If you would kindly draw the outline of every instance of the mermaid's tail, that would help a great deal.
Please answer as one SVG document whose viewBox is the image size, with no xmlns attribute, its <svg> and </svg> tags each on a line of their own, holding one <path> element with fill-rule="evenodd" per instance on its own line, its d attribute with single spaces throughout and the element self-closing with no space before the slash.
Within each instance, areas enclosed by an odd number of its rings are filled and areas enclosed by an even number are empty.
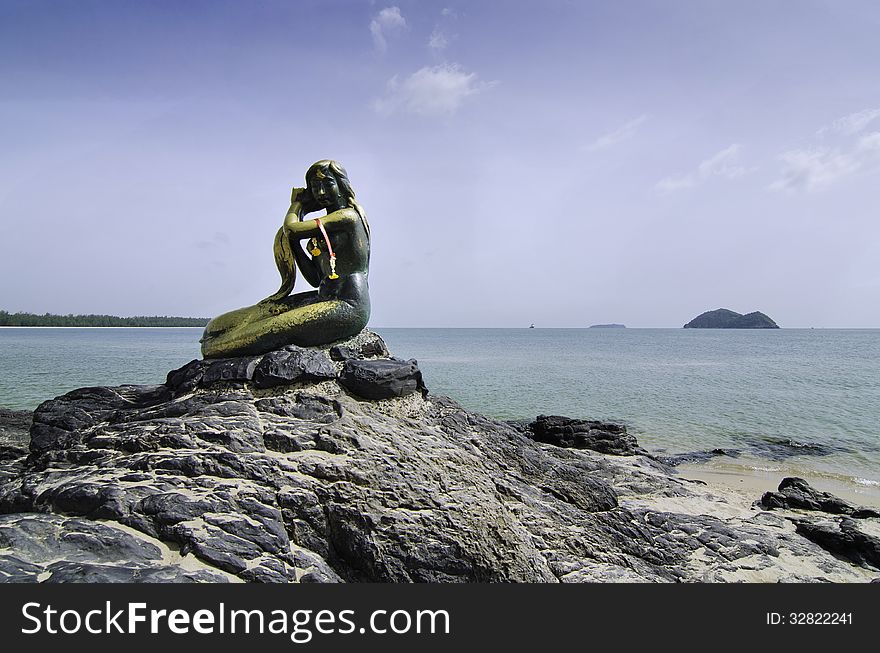
<svg viewBox="0 0 880 653">
<path fill-rule="evenodd" d="M 319 300 L 315 291 L 296 295 L 279 302 L 264 301 L 254 306 L 236 310 L 217 317 L 208 324 L 202 338 L 202 353 L 204 358 L 219 358 L 260 354 L 292 344 L 300 346 L 313 346 L 325 344 L 356 335 L 367 325 L 370 313 L 369 297 L 363 297 L 357 303 L 338 299 Z"/>
</svg>

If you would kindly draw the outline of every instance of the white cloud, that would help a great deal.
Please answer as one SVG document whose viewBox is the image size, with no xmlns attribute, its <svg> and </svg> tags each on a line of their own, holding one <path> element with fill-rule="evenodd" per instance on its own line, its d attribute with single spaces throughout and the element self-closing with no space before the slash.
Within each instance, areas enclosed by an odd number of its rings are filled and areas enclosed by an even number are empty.
<svg viewBox="0 0 880 653">
<path fill-rule="evenodd" d="M 700 164 L 697 172 L 701 179 L 703 179 L 713 176 L 721 176 L 730 179 L 738 177 L 746 172 L 745 168 L 734 163 L 733 160 L 737 158 L 741 146 L 738 144 L 733 144 Z"/>
<path fill-rule="evenodd" d="M 385 52 L 388 46 L 387 39 L 388 36 L 398 33 L 407 27 L 406 19 L 401 15 L 399 7 L 395 6 L 383 8 L 373 19 L 370 24 L 370 29 L 376 49 L 381 52 Z"/>
<path fill-rule="evenodd" d="M 880 169 L 880 132 L 873 132 L 860 138 L 856 143 L 845 149 L 818 148 L 793 150 L 782 154 L 779 158 L 783 163 L 780 178 L 771 184 L 771 189 L 794 191 L 802 190 L 813 191 L 824 189 L 844 178 L 858 172 Z"/>
<path fill-rule="evenodd" d="M 825 187 L 857 170 L 859 166 L 856 160 L 850 155 L 824 148 L 794 150 L 783 153 L 779 158 L 784 163 L 780 178 L 771 184 L 771 189 L 778 190 L 797 190 L 801 189 L 811 191 Z"/>
<path fill-rule="evenodd" d="M 662 192 L 671 192 L 694 187 L 713 177 L 721 177 L 727 179 L 733 179 L 746 174 L 749 170 L 737 163 L 739 152 L 742 147 L 738 144 L 733 144 L 709 158 L 701 162 L 695 170 L 685 175 L 674 177 L 667 177 L 656 184 L 655 188 Z"/>
<path fill-rule="evenodd" d="M 449 41 L 445 34 L 436 27 L 429 38 L 428 47 L 434 51 L 439 51 L 445 49 L 447 46 Z"/>
<path fill-rule="evenodd" d="M 823 127 L 817 131 L 817 135 L 821 137 L 830 134 L 854 135 L 864 130 L 872 121 L 880 116 L 880 109 L 866 109 L 840 118 L 834 121 L 829 125 Z"/>
<path fill-rule="evenodd" d="M 655 185 L 656 190 L 666 193 L 670 193 L 679 190 L 690 188 L 696 185 L 696 180 L 693 174 L 679 177 L 666 177 Z"/>
<path fill-rule="evenodd" d="M 880 132 L 873 132 L 861 138 L 857 145 L 857 151 L 862 152 L 867 152 L 876 153 L 880 152 Z"/>
<path fill-rule="evenodd" d="M 816 136 L 824 141 L 822 145 L 791 150 L 783 153 L 778 157 L 782 164 L 779 178 L 769 186 L 774 190 L 797 191 L 815 191 L 824 189 L 845 178 L 860 172 L 870 172 L 880 170 L 880 132 L 863 133 L 874 120 L 880 117 L 880 109 L 865 109 L 840 118 L 816 131 Z"/>
<path fill-rule="evenodd" d="M 643 114 L 611 132 L 605 134 L 600 137 L 593 143 L 585 148 L 589 151 L 597 151 L 614 145 L 632 137 L 643 123 L 647 120 L 648 116 Z"/>
<path fill-rule="evenodd" d="M 494 82 L 479 82 L 477 73 L 467 73 L 455 64 L 443 64 L 430 67 L 424 67 L 401 81 L 396 75 L 388 82 L 385 96 L 374 101 L 373 106 L 376 111 L 384 115 L 403 112 L 426 116 L 449 115 L 455 113 L 466 99 L 492 86 Z"/>
</svg>

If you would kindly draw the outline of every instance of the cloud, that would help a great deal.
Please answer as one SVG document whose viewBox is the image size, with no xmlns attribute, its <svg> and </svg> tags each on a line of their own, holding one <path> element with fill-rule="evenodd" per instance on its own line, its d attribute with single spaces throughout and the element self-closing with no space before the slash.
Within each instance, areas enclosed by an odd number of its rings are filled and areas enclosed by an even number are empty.
<svg viewBox="0 0 880 653">
<path fill-rule="evenodd" d="M 840 134 L 852 136 L 864 130 L 872 121 L 880 116 L 880 109 L 865 109 L 840 118 L 834 121 L 829 125 L 823 127 L 816 132 L 820 138 L 830 134 Z"/>
<path fill-rule="evenodd" d="M 770 188 L 776 190 L 799 191 L 814 191 L 826 188 L 844 178 L 863 170 L 871 170 L 880 167 L 880 132 L 873 132 L 862 137 L 846 149 L 817 148 L 792 150 L 779 155 L 783 165 L 779 179 L 772 183 Z"/>
<path fill-rule="evenodd" d="M 876 153 L 880 152 L 880 132 L 873 132 L 861 138 L 857 146 L 857 151 L 861 153 L 869 152 L 872 153 Z"/>
<path fill-rule="evenodd" d="M 694 187 L 713 177 L 721 177 L 727 179 L 734 179 L 745 174 L 750 171 L 737 163 L 738 156 L 742 146 L 738 144 L 733 144 L 711 157 L 701 162 L 695 170 L 685 175 L 674 177 L 667 177 L 656 184 L 655 188 L 662 192 L 672 192 Z"/>
<path fill-rule="evenodd" d="M 370 24 L 370 29 L 376 49 L 381 52 L 385 52 L 388 46 L 387 39 L 388 36 L 401 32 L 407 25 L 405 18 L 401 15 L 399 7 L 395 6 L 383 8 L 377 15 L 375 15 Z"/>
<path fill-rule="evenodd" d="M 771 184 L 771 189 L 778 190 L 797 190 L 802 189 L 810 191 L 826 187 L 841 178 L 855 171 L 858 167 L 855 161 L 849 156 L 838 151 L 832 151 L 825 148 L 795 150 L 783 153 L 779 158 L 784 163 L 780 178 Z"/>
<path fill-rule="evenodd" d="M 429 36 L 428 47 L 435 52 L 445 49 L 448 45 L 449 41 L 445 34 L 438 28 L 435 28 L 430 37 Z"/>
<path fill-rule="evenodd" d="M 455 37 L 455 35 L 450 36 L 450 28 L 454 22 L 458 17 L 456 12 L 449 8 L 444 8 L 440 13 L 440 18 L 433 30 L 428 40 L 428 47 L 434 54 L 438 54 L 445 50 L 449 44 Z"/>
<path fill-rule="evenodd" d="M 640 126 L 647 120 L 648 116 L 644 114 L 628 122 L 619 128 L 600 137 L 593 143 L 586 147 L 587 151 L 596 151 L 610 147 L 630 138 L 634 135 Z"/>
<path fill-rule="evenodd" d="M 410 113 L 425 116 L 451 115 L 457 111 L 466 99 L 479 93 L 492 86 L 494 82 L 479 82 L 477 73 L 467 73 L 455 64 L 442 64 L 436 66 L 424 67 L 402 80 L 396 75 L 387 84 L 385 96 L 374 101 L 373 106 L 378 113 L 388 115 L 398 112 Z"/>
<path fill-rule="evenodd" d="M 823 141 L 820 145 L 786 151 L 779 155 L 782 166 L 779 176 L 769 187 L 774 190 L 810 192 L 825 189 L 845 178 L 860 172 L 868 172 L 880 169 L 880 132 L 863 133 L 874 120 L 880 117 L 880 109 L 865 109 L 842 117 L 816 131 L 816 136 Z"/>
</svg>

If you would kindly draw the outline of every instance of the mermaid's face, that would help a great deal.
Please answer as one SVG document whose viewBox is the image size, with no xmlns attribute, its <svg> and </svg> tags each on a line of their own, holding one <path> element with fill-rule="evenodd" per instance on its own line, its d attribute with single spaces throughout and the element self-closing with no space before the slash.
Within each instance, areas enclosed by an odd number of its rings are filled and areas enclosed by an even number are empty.
<svg viewBox="0 0 880 653">
<path fill-rule="evenodd" d="M 346 204 L 344 197 L 342 195 L 335 177 L 331 174 L 322 173 L 319 169 L 309 180 L 309 192 L 320 207 L 328 210 L 328 212 L 337 210 L 343 208 Z"/>
</svg>

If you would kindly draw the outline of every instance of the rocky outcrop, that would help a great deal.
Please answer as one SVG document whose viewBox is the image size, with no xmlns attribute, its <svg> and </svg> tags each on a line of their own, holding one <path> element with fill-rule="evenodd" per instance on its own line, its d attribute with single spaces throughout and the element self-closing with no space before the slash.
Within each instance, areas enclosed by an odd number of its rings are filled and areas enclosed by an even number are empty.
<svg viewBox="0 0 880 653">
<path fill-rule="evenodd" d="M 184 559 L 161 542 L 130 529 L 125 529 L 116 524 L 108 525 L 93 520 L 49 514 L 15 514 L 0 516 L 0 582 L 23 582 L 44 581 L 54 583 L 83 582 L 157 582 L 161 583 L 228 582 L 235 578 L 201 562 L 193 556 Z"/>
<path fill-rule="evenodd" d="M 0 577 L 17 581 L 78 581 L 425 582 L 508 581 L 512 582 L 811 580 L 866 581 L 877 575 L 840 559 L 799 533 L 784 511 L 762 512 L 675 476 L 671 468 L 647 456 L 621 426 L 549 416 L 524 425 L 508 425 L 468 411 L 450 399 L 418 391 L 381 400 L 366 400 L 339 382 L 347 361 L 375 360 L 357 342 L 337 343 L 355 354 L 331 357 L 329 348 L 308 350 L 331 359 L 338 376 L 298 375 L 300 369 L 324 368 L 325 358 L 268 354 L 274 383 L 259 388 L 257 373 L 266 357 L 193 362 L 169 374 L 165 385 L 81 389 L 43 403 L 35 412 L 28 455 L 0 462 L 7 475 L 0 480 Z"/>
<path fill-rule="evenodd" d="M 830 493 L 818 491 L 805 480 L 797 477 L 787 477 L 782 480 L 778 488 L 778 492 L 768 492 L 763 495 L 759 503 L 762 508 L 770 510 L 779 508 L 812 511 L 818 511 L 838 515 L 846 515 L 856 518 L 880 518 L 880 512 L 866 507 L 856 507 Z"/>
<path fill-rule="evenodd" d="M 588 449 L 602 453 L 614 455 L 647 455 L 646 451 L 639 447 L 636 438 L 626 432 L 626 428 L 621 425 L 585 420 L 574 419 L 562 416 L 541 416 L 527 426 L 527 432 L 534 440 L 562 447 L 568 447 L 580 449 Z"/>
<path fill-rule="evenodd" d="M 721 456 L 732 458 L 737 458 L 745 452 L 762 459 L 773 461 L 783 461 L 795 456 L 827 456 L 837 452 L 850 452 L 846 448 L 825 443 L 811 442 L 800 442 L 790 438 L 783 438 L 761 435 L 749 439 L 741 438 L 745 441 L 742 449 L 724 448 L 669 454 L 662 450 L 656 450 L 655 454 L 657 460 L 671 466 L 677 466 L 683 464 L 705 462 L 713 458 Z"/>
<path fill-rule="evenodd" d="M 684 325 L 684 328 L 730 328 L 747 329 L 770 328 L 780 328 L 773 320 L 761 312 L 754 312 L 743 315 L 730 310 L 721 308 L 703 313 Z"/>
<path fill-rule="evenodd" d="M 740 450 L 735 449 L 731 449 L 715 448 L 717 449 L 688 452 L 676 454 L 657 455 L 656 459 L 665 464 L 673 467 L 684 464 L 703 463 L 720 456 L 724 456 L 736 458 L 741 454 Z"/>
<path fill-rule="evenodd" d="M 795 511 L 795 515 L 789 517 L 796 527 L 796 532 L 830 552 L 863 567 L 880 569 L 880 512 L 870 508 L 854 506 L 832 494 L 817 490 L 802 478 L 789 477 L 782 480 L 776 492 L 766 492 L 756 504 L 766 510 L 783 510 Z M 865 525 L 875 533 L 864 532 L 859 525 Z M 824 513 L 818 516 L 807 516 L 803 513 Z M 829 518 L 829 515 L 843 515 L 840 519 Z"/>
<path fill-rule="evenodd" d="M 845 518 L 838 521 L 829 521 L 819 522 L 803 520 L 796 521 L 797 532 L 830 552 L 840 556 L 862 567 L 880 569 L 880 537 L 863 532 L 853 519 Z"/>
<path fill-rule="evenodd" d="M 339 377 L 339 383 L 352 393 L 363 398 L 377 400 L 403 396 L 425 389 L 421 373 L 415 360 L 404 361 L 396 359 L 360 360 L 350 359 L 345 362 Z"/>
</svg>

